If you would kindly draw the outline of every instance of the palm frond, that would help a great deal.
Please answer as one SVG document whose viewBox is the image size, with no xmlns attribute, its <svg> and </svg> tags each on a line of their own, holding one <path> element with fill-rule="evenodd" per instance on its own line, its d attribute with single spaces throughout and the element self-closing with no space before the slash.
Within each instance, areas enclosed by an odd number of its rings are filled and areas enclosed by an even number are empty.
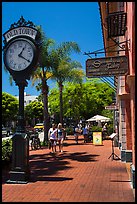
<svg viewBox="0 0 137 204">
<path fill-rule="evenodd" d="M 45 77 L 45 81 L 46 80 L 50 79 L 52 76 L 53 75 L 52 72 L 50 72 L 46 70 L 45 73 L 45 74 L 43 74 L 43 72 L 41 68 L 42 67 L 38 67 L 36 71 L 35 71 L 31 77 L 32 85 L 33 86 L 37 83 L 41 82 L 44 77 L 44 75 L 47 77 Z"/>
</svg>

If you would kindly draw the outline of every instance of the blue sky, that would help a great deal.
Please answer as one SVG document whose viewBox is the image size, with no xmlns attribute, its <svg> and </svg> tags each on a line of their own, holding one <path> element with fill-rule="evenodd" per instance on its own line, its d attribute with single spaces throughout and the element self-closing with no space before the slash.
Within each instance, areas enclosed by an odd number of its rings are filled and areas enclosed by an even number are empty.
<svg viewBox="0 0 137 204">
<path fill-rule="evenodd" d="M 47 37 L 55 40 L 57 44 L 67 41 L 75 41 L 80 46 L 81 50 L 81 54 L 73 54 L 72 59 L 80 62 L 85 72 L 86 68 L 85 63 L 89 56 L 85 55 L 84 56 L 84 52 L 95 51 L 104 47 L 102 33 L 100 16 L 98 2 L 2 2 L 2 34 L 6 32 L 10 27 L 11 24 L 18 21 L 22 15 L 26 21 L 30 20 L 36 25 L 41 25 Z M 13 86 L 10 85 L 9 80 L 9 73 L 4 71 L 3 64 L 2 60 L 2 91 L 9 93 L 13 95 L 18 95 L 19 93 L 18 88 L 15 84 L 13 81 Z M 31 81 L 29 81 L 28 85 L 25 89 L 25 93 L 33 95 L 38 95 L 41 93 L 36 91 L 36 88 L 31 86 Z M 50 88 L 55 87 L 55 82 L 49 81 L 48 84 Z M 101 55 L 98 56 L 101 57 Z"/>
</svg>

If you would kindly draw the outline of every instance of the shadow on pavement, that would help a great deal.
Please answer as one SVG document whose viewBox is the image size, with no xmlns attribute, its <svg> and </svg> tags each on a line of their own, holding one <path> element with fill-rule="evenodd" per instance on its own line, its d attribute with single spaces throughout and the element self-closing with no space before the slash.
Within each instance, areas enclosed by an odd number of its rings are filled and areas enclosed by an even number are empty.
<svg viewBox="0 0 137 204">
<path fill-rule="evenodd" d="M 70 166 L 70 161 L 72 160 L 78 162 L 94 162 L 98 161 L 97 158 L 100 155 L 96 154 L 87 154 L 87 152 L 86 151 L 80 152 L 72 152 L 65 151 L 62 153 L 57 152 L 57 153 L 52 154 L 48 152 L 44 153 L 39 153 L 39 150 L 35 150 L 37 151 L 33 151 L 31 155 L 29 157 L 30 174 L 30 178 L 29 182 L 44 181 L 58 181 L 71 180 L 74 178 L 64 177 L 59 177 L 57 176 L 59 171 L 64 171 L 74 167 Z M 9 168 L 2 172 L 2 183 L 6 183 L 6 182 L 9 178 L 9 174 L 10 168 Z M 78 145 L 84 145 L 84 143 L 80 144 Z M 41 148 L 43 149 L 42 151 L 45 149 Z"/>
<path fill-rule="evenodd" d="M 74 167 L 69 166 L 70 164 L 69 160 L 73 160 L 79 162 L 97 162 L 96 157 L 100 155 L 90 154 L 86 154 L 86 152 L 67 153 L 67 151 L 63 151 L 65 152 L 59 154 L 59 153 L 52 154 L 48 153 L 39 155 L 35 154 L 30 156 L 30 165 L 31 175 L 30 182 L 41 181 L 60 181 L 73 179 L 74 178 L 59 177 L 57 176 L 59 171 L 64 171 Z"/>
</svg>

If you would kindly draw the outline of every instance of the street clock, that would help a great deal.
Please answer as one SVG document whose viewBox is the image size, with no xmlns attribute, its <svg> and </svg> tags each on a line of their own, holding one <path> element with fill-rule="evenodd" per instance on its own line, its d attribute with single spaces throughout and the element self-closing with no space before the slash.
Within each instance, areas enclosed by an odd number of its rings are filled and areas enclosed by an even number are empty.
<svg viewBox="0 0 137 204">
<path fill-rule="evenodd" d="M 35 66 L 37 57 L 36 48 L 35 44 L 33 43 L 29 40 L 25 38 L 18 38 L 9 43 L 5 50 L 4 55 L 4 63 L 7 69 L 11 72 L 20 72 L 25 71 L 30 68 L 34 66 Z"/>
<path fill-rule="evenodd" d="M 4 43 L 5 45 L 3 50 L 4 52 L 4 63 L 6 68 L 10 73 L 13 77 L 14 80 L 18 83 L 27 79 L 29 80 L 32 73 L 37 67 L 38 63 L 38 59 L 40 50 L 39 51 L 40 34 L 32 22 L 28 21 L 27 23 L 23 17 L 22 16 L 18 22 L 11 25 L 10 29 L 6 32 L 4 34 Z"/>
<path fill-rule="evenodd" d="M 13 78 L 19 88 L 19 111 L 17 121 L 18 119 L 17 127 L 15 133 L 12 138 L 12 165 L 9 178 L 8 183 L 27 183 L 29 179 L 30 170 L 29 169 L 29 140 L 28 136 L 25 131 L 24 108 L 24 88 L 28 85 L 27 80 L 29 80 L 32 74 L 36 69 L 38 65 L 41 41 L 41 33 L 37 30 L 35 25 L 30 21 L 26 22 L 22 15 L 17 23 L 13 23 L 8 31 L 3 34 L 4 38 L 4 48 L 3 46 L 4 56 L 3 54 L 5 67 L 9 72 Z"/>
</svg>

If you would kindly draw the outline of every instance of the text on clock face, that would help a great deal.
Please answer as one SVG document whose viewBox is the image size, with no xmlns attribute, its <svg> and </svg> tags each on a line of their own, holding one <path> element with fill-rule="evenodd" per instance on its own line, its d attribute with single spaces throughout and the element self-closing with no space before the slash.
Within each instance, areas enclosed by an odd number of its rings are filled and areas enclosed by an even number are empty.
<svg viewBox="0 0 137 204">
<path fill-rule="evenodd" d="M 34 53 L 32 47 L 29 43 L 29 42 L 22 40 L 18 40 L 20 41 L 16 41 L 9 46 L 6 57 L 8 65 L 11 69 L 18 71 L 22 70 L 28 67 L 32 61 L 34 56 Z"/>
</svg>

